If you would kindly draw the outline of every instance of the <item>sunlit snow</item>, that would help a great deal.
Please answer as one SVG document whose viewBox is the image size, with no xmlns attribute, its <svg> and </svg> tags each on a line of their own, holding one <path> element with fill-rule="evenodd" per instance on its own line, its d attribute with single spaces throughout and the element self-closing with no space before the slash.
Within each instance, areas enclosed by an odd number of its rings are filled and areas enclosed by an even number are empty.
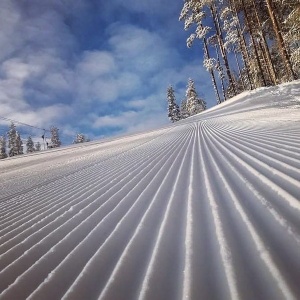
<svg viewBox="0 0 300 300">
<path fill-rule="evenodd" d="M 264 88 L 240 95 L 200 114 L 157 130 L 112 139 L 80 144 L 7 159 L 0 161 L 0 299 L 149 299 L 153 300 L 196 299 L 300 299 L 300 81 L 276 87 Z"/>
</svg>

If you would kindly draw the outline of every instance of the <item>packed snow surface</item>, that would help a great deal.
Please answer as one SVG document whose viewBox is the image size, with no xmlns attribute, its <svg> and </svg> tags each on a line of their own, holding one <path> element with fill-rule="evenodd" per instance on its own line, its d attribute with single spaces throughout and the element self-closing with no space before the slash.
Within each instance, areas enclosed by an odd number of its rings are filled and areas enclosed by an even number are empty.
<svg viewBox="0 0 300 300">
<path fill-rule="evenodd" d="M 113 299 L 148 299 L 152 300 L 205 299 L 300 299 L 300 81 L 280 86 L 245 93 L 200 114 L 158 130 L 102 141 L 88 143 L 2 160 L 0 166 L 0 299 Z"/>
</svg>

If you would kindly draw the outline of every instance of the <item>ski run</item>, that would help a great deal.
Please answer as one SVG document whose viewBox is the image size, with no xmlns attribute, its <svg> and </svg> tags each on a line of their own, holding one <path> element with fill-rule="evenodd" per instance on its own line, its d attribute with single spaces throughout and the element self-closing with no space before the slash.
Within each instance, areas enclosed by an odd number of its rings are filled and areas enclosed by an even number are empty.
<svg viewBox="0 0 300 300">
<path fill-rule="evenodd" d="M 157 130 L 94 142 L 79 144 L 38 153 L 0 160 L 0 299 L 50 299 L 135 299 L 164 300 L 187 299 L 246 299 L 253 300 L 300 299 L 300 81 L 244 93 L 202 113 Z"/>
</svg>

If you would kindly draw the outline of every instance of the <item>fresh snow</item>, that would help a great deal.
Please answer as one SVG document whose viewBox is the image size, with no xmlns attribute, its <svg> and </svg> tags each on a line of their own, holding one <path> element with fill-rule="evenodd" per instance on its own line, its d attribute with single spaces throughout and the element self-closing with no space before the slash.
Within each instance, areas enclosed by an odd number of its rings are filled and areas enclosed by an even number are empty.
<svg viewBox="0 0 300 300">
<path fill-rule="evenodd" d="M 244 93 L 200 114 L 157 130 L 101 141 L 73 145 L 68 147 L 0 160 L 0 299 L 171 299 L 300 299 L 300 81 L 291 83 Z"/>
</svg>

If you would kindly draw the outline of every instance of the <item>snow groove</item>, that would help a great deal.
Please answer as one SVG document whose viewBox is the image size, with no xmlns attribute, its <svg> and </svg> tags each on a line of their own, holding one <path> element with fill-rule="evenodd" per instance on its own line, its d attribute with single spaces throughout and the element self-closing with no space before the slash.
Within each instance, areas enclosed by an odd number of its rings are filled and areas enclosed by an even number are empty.
<svg viewBox="0 0 300 300">
<path fill-rule="evenodd" d="M 268 251 L 265 246 L 262 240 L 256 231 L 254 227 L 249 218 L 240 204 L 238 197 L 234 193 L 230 185 L 226 179 L 223 175 L 216 162 L 214 158 L 213 159 L 211 155 L 211 161 L 215 169 L 223 184 L 226 191 L 229 195 L 232 202 L 235 208 L 238 212 L 242 220 L 245 224 L 256 246 L 257 251 L 269 270 L 270 271 L 270 275 L 274 277 L 276 283 L 280 288 L 285 299 L 295 299 L 287 286 L 287 285 L 283 277 L 280 273 Z M 231 299 L 238 299 L 236 289 L 235 287 L 235 294 L 231 294 Z M 226 277 L 230 279 L 230 275 Z M 234 271 L 230 270 L 231 274 Z"/>
<path fill-rule="evenodd" d="M 128 136 L 4 160 L 0 162 L 0 247 L 0 299 L 99 299 L 103 300 L 140 299 L 250 299 L 300 299 L 300 110 L 293 105 L 300 83 L 296 82 L 277 88 L 262 89 L 238 97 L 200 114 L 160 129 Z"/>
</svg>

